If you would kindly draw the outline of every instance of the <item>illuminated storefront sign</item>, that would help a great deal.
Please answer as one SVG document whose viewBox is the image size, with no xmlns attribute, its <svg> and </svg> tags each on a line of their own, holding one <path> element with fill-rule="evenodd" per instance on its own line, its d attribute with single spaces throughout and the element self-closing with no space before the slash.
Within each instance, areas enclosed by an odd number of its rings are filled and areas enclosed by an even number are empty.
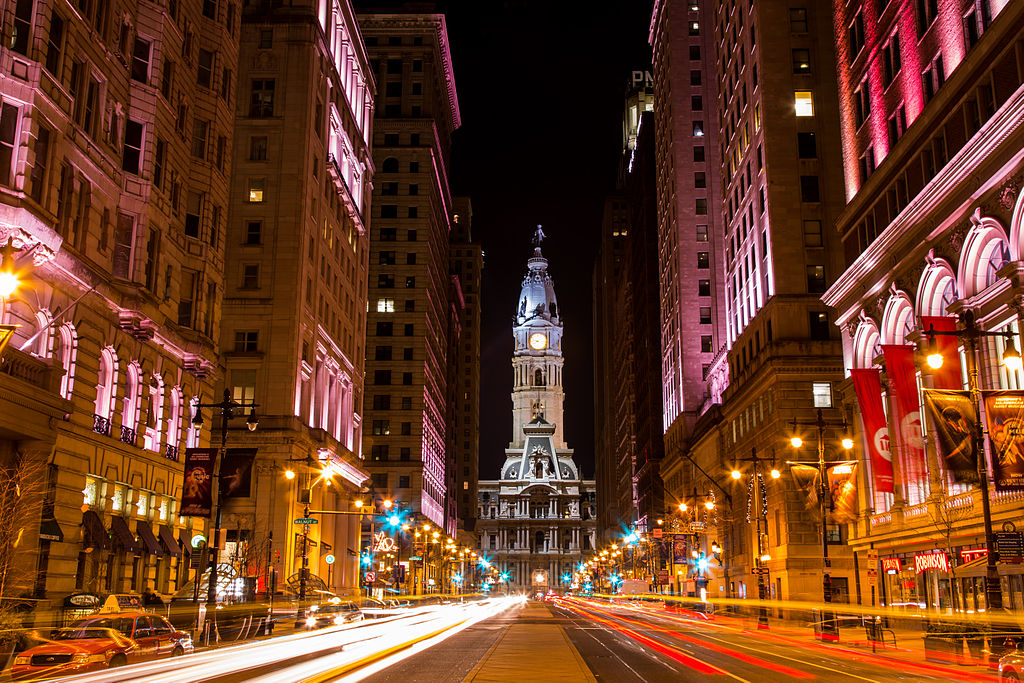
<svg viewBox="0 0 1024 683">
<path fill-rule="evenodd" d="M 987 549 L 982 548 L 978 549 L 971 549 L 961 550 L 960 553 L 962 560 L 965 563 L 969 562 L 983 556 L 987 555 Z"/>
<path fill-rule="evenodd" d="M 896 574 L 900 572 L 901 568 L 901 560 L 898 558 L 882 558 L 881 561 L 883 570 L 891 574 Z"/>
<path fill-rule="evenodd" d="M 945 553 L 934 553 L 930 554 L 919 554 L 914 556 L 915 566 L 915 573 L 920 573 L 929 569 L 935 569 L 945 572 L 949 571 L 948 555 Z"/>
</svg>

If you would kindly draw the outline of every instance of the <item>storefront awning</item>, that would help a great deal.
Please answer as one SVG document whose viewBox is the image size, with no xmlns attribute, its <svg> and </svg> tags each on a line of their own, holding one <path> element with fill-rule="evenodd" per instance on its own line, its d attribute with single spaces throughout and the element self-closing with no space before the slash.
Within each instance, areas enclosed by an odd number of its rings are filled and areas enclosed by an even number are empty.
<svg viewBox="0 0 1024 683">
<path fill-rule="evenodd" d="M 954 569 L 956 578 L 978 577 L 982 577 L 986 576 L 988 557 L 984 555 Z M 1016 564 L 997 561 L 996 564 L 999 576 L 1020 575 L 1024 575 L 1024 564 Z"/>
<path fill-rule="evenodd" d="M 64 536 L 61 528 L 58 522 L 53 518 L 47 518 L 41 520 L 39 539 L 54 542 L 64 542 Z"/>
<path fill-rule="evenodd" d="M 174 537 L 173 530 L 166 525 L 160 525 L 158 530 L 160 540 L 167 554 L 171 557 L 180 558 L 182 554 L 178 543 Z"/>
<path fill-rule="evenodd" d="M 190 557 L 192 553 L 192 548 L 186 531 L 182 530 L 179 534 L 178 541 L 178 545 L 185 557 Z"/>
<path fill-rule="evenodd" d="M 142 520 L 137 521 L 137 532 L 144 545 L 149 553 L 155 556 L 163 556 L 163 550 L 156 538 L 149 523 Z"/>
<path fill-rule="evenodd" d="M 131 532 L 124 518 L 115 515 L 112 519 L 111 528 L 111 532 L 118 542 L 127 553 L 133 554 L 138 552 L 138 545 L 134 536 Z"/>
<path fill-rule="evenodd" d="M 86 510 L 83 514 L 82 524 L 83 528 L 83 547 L 104 550 L 111 546 L 109 536 L 103 523 L 98 514 L 92 510 Z"/>
</svg>

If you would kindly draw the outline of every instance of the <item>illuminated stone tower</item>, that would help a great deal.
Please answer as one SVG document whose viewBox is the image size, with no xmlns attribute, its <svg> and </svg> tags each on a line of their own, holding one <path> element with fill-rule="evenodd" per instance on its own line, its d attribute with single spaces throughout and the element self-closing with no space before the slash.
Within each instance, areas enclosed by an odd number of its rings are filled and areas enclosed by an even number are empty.
<svg viewBox="0 0 1024 683">
<path fill-rule="evenodd" d="M 546 236 L 538 225 L 533 238 L 534 253 L 527 263 L 529 269 L 523 280 L 513 331 L 515 346 L 513 358 L 514 382 L 512 395 L 513 405 L 513 439 L 511 449 L 522 449 L 525 437 L 523 428 L 537 417 L 555 425 L 554 438 L 556 448 L 566 448 L 562 425 L 564 394 L 562 387 L 562 371 L 564 360 L 562 353 L 562 328 L 552 279 L 547 270 L 548 260 L 542 255 L 541 244 Z"/>
</svg>

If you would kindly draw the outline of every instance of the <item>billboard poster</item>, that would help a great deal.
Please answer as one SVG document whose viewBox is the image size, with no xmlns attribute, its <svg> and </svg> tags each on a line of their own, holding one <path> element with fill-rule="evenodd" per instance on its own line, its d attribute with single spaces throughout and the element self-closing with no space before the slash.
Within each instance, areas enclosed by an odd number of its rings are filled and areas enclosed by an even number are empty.
<svg viewBox="0 0 1024 683">
<path fill-rule="evenodd" d="M 227 449 L 220 466 L 219 485 L 219 494 L 225 498 L 250 498 L 252 468 L 257 449 L 253 448 L 234 448 Z"/>
<path fill-rule="evenodd" d="M 685 534 L 673 534 L 672 541 L 672 555 L 674 564 L 686 564 L 689 562 L 688 547 Z"/>
<path fill-rule="evenodd" d="M 826 469 L 830 493 L 832 517 L 836 523 L 851 523 L 857 520 L 857 500 L 856 477 L 857 463 L 838 463 L 830 466 Z"/>
<path fill-rule="evenodd" d="M 213 473 L 218 451 L 218 448 L 188 448 L 185 455 L 184 472 L 184 481 L 180 506 L 180 516 L 186 516 L 209 517 L 212 511 L 212 491 Z"/>
<path fill-rule="evenodd" d="M 993 477 L 996 491 L 1024 490 L 1024 430 L 1024 391 L 992 391 L 984 393 L 986 419 L 992 454 Z"/>
<path fill-rule="evenodd" d="M 973 402 L 968 391 L 949 390 L 924 390 L 925 405 L 932 430 L 936 436 L 936 451 L 950 474 L 958 483 L 973 484 L 978 482 L 978 459 L 973 436 L 973 431 L 977 422 L 977 417 Z"/>
</svg>

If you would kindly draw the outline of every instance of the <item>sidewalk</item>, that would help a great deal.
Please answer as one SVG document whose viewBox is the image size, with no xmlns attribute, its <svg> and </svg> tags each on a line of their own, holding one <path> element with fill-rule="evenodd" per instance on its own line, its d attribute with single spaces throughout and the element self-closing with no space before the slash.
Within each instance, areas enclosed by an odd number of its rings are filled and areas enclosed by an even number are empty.
<svg viewBox="0 0 1024 683">
<path fill-rule="evenodd" d="M 549 619 L 554 623 L 554 617 L 544 603 L 527 603 L 516 619 L 529 623 L 514 623 L 507 627 L 497 641 L 465 679 L 463 683 L 477 683 L 519 681 L 569 682 L 596 681 L 577 650 L 570 642 L 562 626 L 555 623 L 546 624 L 542 621 Z"/>
</svg>

